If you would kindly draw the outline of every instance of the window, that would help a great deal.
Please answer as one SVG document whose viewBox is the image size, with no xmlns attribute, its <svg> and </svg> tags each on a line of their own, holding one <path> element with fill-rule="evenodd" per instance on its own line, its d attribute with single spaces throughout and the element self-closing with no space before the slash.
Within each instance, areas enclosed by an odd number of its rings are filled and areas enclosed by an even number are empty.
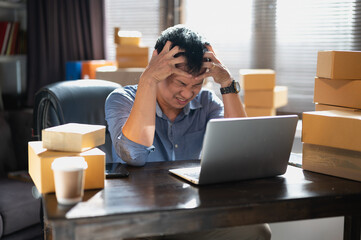
<svg viewBox="0 0 361 240">
<path fill-rule="evenodd" d="M 356 4 L 354 0 L 312 0 L 296 1 L 278 0 L 276 14 L 276 37 L 275 68 L 277 72 L 278 84 L 289 86 L 289 105 L 283 109 L 289 112 L 296 110 L 300 112 L 308 110 L 313 110 L 313 98 L 314 78 L 316 73 L 317 59 L 317 54 L 319 50 L 357 50 L 355 43 L 355 23 L 354 19 L 356 14 L 360 14 L 355 11 Z"/>
<path fill-rule="evenodd" d="M 196 0 L 198 1 L 187 0 L 185 6 L 185 24 L 205 36 L 214 49 L 217 55 L 230 70 L 235 78 L 236 77 L 240 68 L 250 68 L 250 63 L 249 59 L 250 57 L 251 32 L 252 26 L 252 1 L 240 1 L 234 0 L 230 1 L 208 0 Z"/>
<path fill-rule="evenodd" d="M 313 98 L 314 77 L 316 72 L 317 54 L 318 50 L 360 50 L 360 36 L 361 30 L 359 26 L 361 13 L 360 9 L 361 5 L 354 0 L 306 0 L 302 1 L 278 0 L 260 0 L 246 1 L 228 0 L 224 1 L 210 0 L 203 0 L 191 1 L 187 0 L 185 7 L 186 23 L 202 32 L 216 48 L 216 52 L 235 78 L 238 78 L 238 68 L 271 68 L 275 70 L 277 75 L 276 85 L 287 85 L 289 89 L 289 104 L 279 110 L 286 112 L 302 112 L 314 109 Z"/>
<path fill-rule="evenodd" d="M 114 28 L 118 26 L 121 30 L 138 31 L 142 33 L 141 44 L 149 47 L 149 56 L 151 56 L 155 43 L 160 33 L 165 29 L 170 26 L 180 23 L 183 17 L 182 13 L 183 5 L 183 0 L 144 0 L 140 1 L 126 0 L 105 0 L 105 25 L 106 49 L 107 59 L 111 60 L 115 59 Z"/>
<path fill-rule="evenodd" d="M 125 30 L 138 31 L 142 33 L 142 36 L 141 40 L 142 44 L 149 47 L 151 52 L 161 30 L 160 31 L 160 24 L 161 26 L 160 15 L 161 5 L 159 0 L 144 0 L 140 1 L 126 0 L 105 0 L 105 23 L 106 49 L 107 59 L 111 60 L 115 59 L 114 30 L 115 27 L 120 27 L 121 30 Z"/>
</svg>

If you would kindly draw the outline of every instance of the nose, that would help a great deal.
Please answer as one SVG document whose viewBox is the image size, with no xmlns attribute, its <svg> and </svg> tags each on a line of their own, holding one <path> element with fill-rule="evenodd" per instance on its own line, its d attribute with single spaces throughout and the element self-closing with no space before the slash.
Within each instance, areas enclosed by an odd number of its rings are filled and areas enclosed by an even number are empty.
<svg viewBox="0 0 361 240">
<path fill-rule="evenodd" d="M 181 91 L 181 94 L 182 98 L 187 99 L 189 99 L 193 97 L 194 96 L 194 92 L 191 90 L 193 89 L 185 88 Z"/>
</svg>

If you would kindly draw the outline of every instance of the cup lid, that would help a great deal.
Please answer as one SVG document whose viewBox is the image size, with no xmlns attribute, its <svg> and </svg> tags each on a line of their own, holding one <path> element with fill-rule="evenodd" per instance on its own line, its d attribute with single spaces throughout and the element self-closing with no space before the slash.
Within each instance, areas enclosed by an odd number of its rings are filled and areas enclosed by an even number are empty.
<svg viewBox="0 0 361 240">
<path fill-rule="evenodd" d="M 84 157 L 59 157 L 61 158 L 56 158 L 52 163 L 51 168 L 54 170 L 70 171 L 74 171 L 84 169 L 84 170 L 87 169 L 88 166 L 86 161 L 85 161 Z"/>
</svg>

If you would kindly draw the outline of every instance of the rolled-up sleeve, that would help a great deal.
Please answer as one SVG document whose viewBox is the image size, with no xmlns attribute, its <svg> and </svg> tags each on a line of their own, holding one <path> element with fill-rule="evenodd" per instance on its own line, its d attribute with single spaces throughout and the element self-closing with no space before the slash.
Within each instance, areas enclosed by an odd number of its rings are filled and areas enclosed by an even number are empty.
<svg viewBox="0 0 361 240">
<path fill-rule="evenodd" d="M 135 166 L 143 166 L 146 162 L 148 156 L 150 152 L 154 151 L 154 146 L 148 147 L 134 142 L 125 137 L 122 132 L 122 129 L 129 116 L 132 107 L 134 102 L 135 94 L 135 89 L 118 88 L 110 94 L 106 100 L 105 105 L 105 118 L 108 124 L 108 128 L 110 133 L 114 149 L 116 153 L 120 158 L 120 159 L 129 164 Z"/>
<path fill-rule="evenodd" d="M 122 133 L 116 142 L 115 146 L 114 146 L 118 155 L 122 157 L 120 158 L 127 163 L 134 166 L 141 166 L 145 165 L 148 156 L 150 152 L 154 151 L 154 146 L 147 147 L 143 145 L 134 142 L 125 137 Z"/>
</svg>

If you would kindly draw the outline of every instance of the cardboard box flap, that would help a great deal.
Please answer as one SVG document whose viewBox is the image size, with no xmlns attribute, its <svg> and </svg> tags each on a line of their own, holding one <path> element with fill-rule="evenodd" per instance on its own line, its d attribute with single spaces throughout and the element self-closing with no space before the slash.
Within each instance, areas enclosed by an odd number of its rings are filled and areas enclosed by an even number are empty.
<svg viewBox="0 0 361 240">
<path fill-rule="evenodd" d="M 240 69 L 239 72 L 241 75 L 267 75 L 265 74 L 271 75 L 275 75 L 275 71 L 271 69 Z"/>
<path fill-rule="evenodd" d="M 361 121 L 361 113 L 344 110 L 330 110 L 326 111 L 314 111 L 304 112 L 304 114 L 316 115 L 320 116 L 324 116 L 338 118 L 349 118 Z M 361 125 L 361 122 L 360 123 Z"/>
<path fill-rule="evenodd" d="M 87 133 L 103 129 L 105 129 L 105 126 L 101 125 L 84 124 L 74 123 L 67 123 L 69 124 L 60 125 L 44 129 L 43 131 L 59 132 L 70 133 L 86 134 Z"/>
</svg>

